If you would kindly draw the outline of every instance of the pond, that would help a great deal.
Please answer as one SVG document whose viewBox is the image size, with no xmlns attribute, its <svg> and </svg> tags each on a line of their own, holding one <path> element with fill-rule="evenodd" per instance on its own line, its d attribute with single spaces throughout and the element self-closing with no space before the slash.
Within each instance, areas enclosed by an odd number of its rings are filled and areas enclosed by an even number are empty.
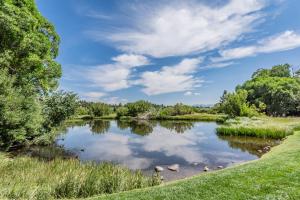
<svg viewBox="0 0 300 200">
<path fill-rule="evenodd" d="M 170 121 L 131 121 L 99 120 L 97 121 L 82 121 L 75 123 L 68 123 L 63 131 L 56 140 L 56 145 L 63 149 L 64 153 L 60 152 L 57 148 L 49 154 L 60 154 L 74 156 L 83 162 L 90 161 L 100 162 L 107 161 L 123 165 L 133 170 L 138 169 L 142 170 L 145 174 L 150 175 L 154 172 L 155 166 L 162 166 L 164 170 L 161 174 L 166 181 L 187 177 L 203 172 L 205 165 L 211 170 L 216 170 L 220 166 L 227 167 L 232 165 L 259 158 L 264 153 L 260 151 L 267 146 L 274 146 L 280 142 L 276 140 L 246 137 L 239 137 L 219 136 L 216 132 L 217 123 L 213 122 Z M 169 171 L 166 167 L 173 164 L 179 164 L 179 172 Z M 41 156 L 42 152 L 47 152 L 47 150 L 39 148 L 35 150 L 31 150 L 32 155 L 37 154 Z"/>
</svg>

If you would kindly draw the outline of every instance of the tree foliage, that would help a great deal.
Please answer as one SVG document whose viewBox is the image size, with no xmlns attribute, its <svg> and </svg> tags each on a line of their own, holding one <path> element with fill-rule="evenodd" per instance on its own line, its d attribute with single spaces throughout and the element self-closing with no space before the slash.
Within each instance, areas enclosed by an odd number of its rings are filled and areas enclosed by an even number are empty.
<svg viewBox="0 0 300 200">
<path fill-rule="evenodd" d="M 240 89 L 246 90 L 248 93 L 247 101 L 251 104 L 253 104 L 259 107 L 259 105 L 265 105 L 265 112 L 269 115 L 279 116 L 290 115 L 300 115 L 300 80 L 296 76 L 294 77 L 291 75 L 290 66 L 286 64 L 287 65 L 280 65 L 272 67 L 272 69 L 265 69 L 256 71 L 253 75 L 251 80 L 246 81 L 243 85 L 237 87 L 238 91 Z"/>
<path fill-rule="evenodd" d="M 111 114 L 112 112 L 112 107 L 111 109 L 110 105 L 103 103 L 98 102 L 96 103 L 91 103 L 88 105 L 89 113 L 91 116 L 95 117 L 99 117 Z"/>
<path fill-rule="evenodd" d="M 226 114 L 230 117 L 244 116 L 251 117 L 257 115 L 258 115 L 258 113 L 256 108 L 254 105 L 250 105 L 247 101 L 247 98 L 248 94 L 246 90 L 239 90 L 235 93 L 224 93 L 221 99 L 219 107 L 220 111 Z"/>
<path fill-rule="evenodd" d="M 74 115 L 78 105 L 78 99 L 77 95 L 71 92 L 67 92 L 59 91 L 60 92 L 55 92 L 53 93 L 49 96 L 44 99 L 43 103 L 44 109 L 43 107 L 43 112 L 45 120 L 44 126 L 48 129 L 52 127 L 58 126 L 65 120 Z"/>
<path fill-rule="evenodd" d="M 31 88 L 27 88 L 13 87 L 16 80 L 14 76 L 9 75 L 6 69 L 1 69 L 0 72 L 0 137 L 0 146 L 8 148 L 18 143 L 23 143 L 27 141 L 40 134 L 39 130 L 40 130 L 43 120 L 41 111 L 41 107 L 35 95 L 26 95 L 26 92 L 22 91 L 25 89 L 29 91 Z"/>
<path fill-rule="evenodd" d="M 74 96 L 64 93 L 53 93 L 58 84 L 58 80 L 61 76 L 61 67 L 55 60 L 58 54 L 58 49 L 60 40 L 53 25 L 44 18 L 37 9 L 34 0 L 0 0 L 0 7 L 0 80 L 0 146 L 4 146 L 9 147 L 16 144 L 24 143 L 39 135 L 44 134 L 69 116 L 73 111 Z"/>
<path fill-rule="evenodd" d="M 161 109 L 159 113 L 159 114 L 161 117 L 164 116 L 171 116 L 182 115 L 189 114 L 193 113 L 196 108 L 194 108 L 191 106 L 185 105 L 181 103 L 178 103 L 173 106 L 169 106 Z"/>
<path fill-rule="evenodd" d="M 58 54 L 58 48 L 60 40 L 58 35 L 56 34 L 54 26 L 43 17 L 37 9 L 34 0 L 1 0 L 0 13 L 0 65 L 2 69 L 5 68 L 10 75 L 14 75 L 16 80 L 14 84 L 20 86 L 30 83 L 34 86 L 36 91 L 41 92 L 47 92 L 52 89 L 55 89 L 57 85 L 57 81 L 61 75 L 61 66 L 54 60 Z"/>
<path fill-rule="evenodd" d="M 150 110 L 152 106 L 153 105 L 149 102 L 142 100 L 132 103 L 129 103 L 125 105 L 128 109 L 128 115 L 134 117 L 138 116 L 138 114 L 141 114 L 146 112 Z"/>
</svg>

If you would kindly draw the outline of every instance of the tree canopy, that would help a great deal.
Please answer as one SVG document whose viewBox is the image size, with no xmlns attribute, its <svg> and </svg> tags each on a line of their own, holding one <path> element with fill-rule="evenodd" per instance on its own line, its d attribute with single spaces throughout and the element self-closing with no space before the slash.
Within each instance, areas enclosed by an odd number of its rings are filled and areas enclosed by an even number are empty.
<svg viewBox="0 0 300 200">
<path fill-rule="evenodd" d="M 266 105 L 265 112 L 270 115 L 278 116 L 289 115 L 296 115 L 300 113 L 300 81 L 297 77 L 292 75 L 290 65 L 286 64 L 284 65 L 279 65 L 275 66 L 270 69 L 262 69 L 258 70 L 252 75 L 252 79 L 249 80 L 240 86 L 237 87 L 237 91 L 238 90 L 242 89 L 247 91 L 248 93 L 247 101 L 252 104 L 256 105 L 257 107 L 262 103 Z"/>
<path fill-rule="evenodd" d="M 36 91 L 44 93 L 56 88 L 58 79 L 61 77 L 61 67 L 55 60 L 58 54 L 58 50 L 60 39 L 58 35 L 56 34 L 54 26 L 43 17 L 37 9 L 34 0 L 1 0 L 0 15 L 0 65 L 2 69 L 5 68 L 10 75 L 14 75 L 16 80 L 14 84 L 22 86 L 31 83 Z"/>
<path fill-rule="evenodd" d="M 58 81 L 61 76 L 61 66 L 55 60 L 58 54 L 58 49 L 60 40 L 53 25 L 41 15 L 36 6 L 34 0 L 1 0 L 0 4 L 0 101 L 0 146 L 8 148 L 15 145 L 21 144 L 33 139 L 37 136 L 50 132 L 53 127 L 58 125 L 64 120 L 74 113 L 77 99 L 76 95 L 69 93 L 54 92 L 58 85 Z"/>
</svg>

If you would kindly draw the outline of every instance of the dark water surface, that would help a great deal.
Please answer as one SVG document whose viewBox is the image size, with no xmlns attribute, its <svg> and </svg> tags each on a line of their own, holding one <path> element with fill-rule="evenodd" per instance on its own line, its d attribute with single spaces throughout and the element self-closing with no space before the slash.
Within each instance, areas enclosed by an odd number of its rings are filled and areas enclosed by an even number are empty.
<svg viewBox="0 0 300 200">
<path fill-rule="evenodd" d="M 75 156 L 82 161 L 95 161 L 97 162 L 108 161 L 120 164 L 126 166 L 131 169 L 140 169 L 147 174 L 152 174 L 154 167 L 158 165 L 164 167 L 162 174 L 166 180 L 171 180 L 185 177 L 197 174 L 203 171 L 204 166 L 208 166 L 212 170 L 220 166 L 226 167 L 235 164 L 259 158 L 262 155 L 258 151 L 269 145 L 272 146 L 278 144 L 278 141 L 266 139 L 246 137 L 236 137 L 220 136 L 216 134 L 217 123 L 211 122 L 167 121 L 138 121 L 130 122 L 126 121 L 102 120 L 100 121 L 84 121 L 76 123 L 71 123 L 66 126 L 65 132 L 58 137 L 56 143 L 59 146 L 70 155 Z M 167 166 L 173 164 L 180 164 L 179 172 L 172 172 L 167 169 Z M 55 154 L 61 153 L 57 149 Z"/>
</svg>

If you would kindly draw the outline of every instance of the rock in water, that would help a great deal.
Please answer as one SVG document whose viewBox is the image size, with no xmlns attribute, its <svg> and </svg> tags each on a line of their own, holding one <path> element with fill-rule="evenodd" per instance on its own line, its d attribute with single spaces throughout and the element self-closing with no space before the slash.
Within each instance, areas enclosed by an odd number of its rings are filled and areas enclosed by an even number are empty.
<svg viewBox="0 0 300 200">
<path fill-rule="evenodd" d="M 210 170 L 209 169 L 206 165 L 204 168 L 204 172 L 205 170 L 206 172 Z"/>
<path fill-rule="evenodd" d="M 179 164 L 175 164 L 168 166 L 168 169 L 172 171 L 179 171 Z"/>
<path fill-rule="evenodd" d="M 160 166 L 156 166 L 155 169 L 156 172 L 161 172 L 165 169 L 164 168 Z"/>
</svg>

